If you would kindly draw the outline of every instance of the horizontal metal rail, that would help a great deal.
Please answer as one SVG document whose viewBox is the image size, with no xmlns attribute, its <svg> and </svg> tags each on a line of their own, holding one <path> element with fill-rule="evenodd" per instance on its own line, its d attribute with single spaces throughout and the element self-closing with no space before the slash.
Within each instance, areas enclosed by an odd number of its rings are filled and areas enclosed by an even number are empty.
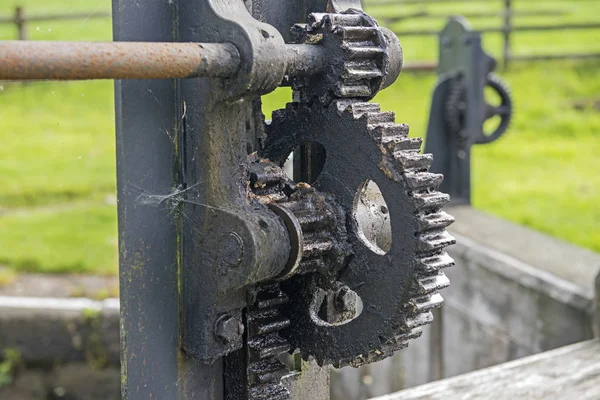
<svg viewBox="0 0 600 400">
<path fill-rule="evenodd" d="M 226 78 L 232 77 L 237 73 L 241 62 L 239 52 L 234 45 L 226 43 L 163 43 L 141 42 L 60 42 L 28 41 L 0 41 L 0 80 L 77 80 L 100 79 L 170 79 L 203 77 Z M 321 46 L 311 45 L 287 45 L 285 54 L 286 72 L 291 75 L 309 75 L 324 70 L 326 63 L 326 56 Z"/>
</svg>

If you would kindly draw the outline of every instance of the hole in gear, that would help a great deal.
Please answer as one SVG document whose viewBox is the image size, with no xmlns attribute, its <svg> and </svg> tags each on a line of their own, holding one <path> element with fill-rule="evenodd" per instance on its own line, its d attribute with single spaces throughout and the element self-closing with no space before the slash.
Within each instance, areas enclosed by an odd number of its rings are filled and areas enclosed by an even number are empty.
<svg viewBox="0 0 600 400">
<path fill-rule="evenodd" d="M 326 160 L 326 153 L 325 149 L 320 143 L 311 141 L 297 146 L 289 155 L 283 166 L 283 169 L 287 177 L 297 183 L 302 182 L 312 184 L 316 182 L 324 167 Z"/>
<path fill-rule="evenodd" d="M 322 326 L 337 326 L 346 324 L 352 321 L 361 315 L 364 307 L 361 297 L 355 292 L 346 288 L 347 290 L 342 289 L 336 291 L 319 289 L 314 294 L 311 313 L 313 321 Z"/>
<path fill-rule="evenodd" d="M 377 184 L 370 180 L 366 180 L 358 189 L 355 195 L 353 209 L 353 217 L 357 225 L 357 236 L 370 250 L 378 254 L 383 255 L 390 251 L 392 244 L 392 237 L 391 220 L 387 204 Z"/>
</svg>

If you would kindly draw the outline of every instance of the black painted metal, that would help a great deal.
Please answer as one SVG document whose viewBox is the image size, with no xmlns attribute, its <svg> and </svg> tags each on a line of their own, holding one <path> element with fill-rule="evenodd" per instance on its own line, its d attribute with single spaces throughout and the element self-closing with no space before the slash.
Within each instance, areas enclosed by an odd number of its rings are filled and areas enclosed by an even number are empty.
<svg viewBox="0 0 600 400">
<path fill-rule="evenodd" d="M 291 324 L 286 316 L 278 314 L 292 296 L 282 292 L 277 280 L 294 272 L 302 255 L 322 248 L 289 234 L 296 216 L 290 212 L 288 224 L 264 204 L 252 182 L 252 175 L 260 175 L 269 163 L 252 154 L 264 145 L 265 127 L 259 96 L 275 89 L 289 73 L 297 77 L 325 71 L 324 46 L 312 44 L 286 45 L 290 27 L 314 11 L 340 12 L 361 7 L 359 0 L 304 0 L 291 5 L 267 0 L 180 0 L 176 2 L 149 0 L 141 7 L 138 0 L 113 0 L 115 41 L 210 43 L 234 45 L 239 53 L 239 71 L 229 79 L 210 78 L 182 80 L 118 81 L 116 87 L 117 149 L 121 299 L 122 386 L 124 399 L 277 399 L 300 398 L 325 399 L 328 395 L 328 369 L 317 367 L 309 356 L 340 366 L 377 360 L 404 346 L 406 339 L 419 335 L 418 325 L 431 321 L 429 310 L 442 303 L 437 291 L 448 283 L 436 269 L 416 298 L 420 306 L 403 317 L 399 328 L 375 313 L 364 312 L 383 323 L 357 346 L 353 344 L 358 338 L 348 334 L 336 339 L 338 348 L 347 347 L 346 351 L 332 352 L 324 359 L 317 354 L 303 354 L 306 361 L 296 360 L 293 374 L 277 362 L 280 355 L 291 349 L 289 339 L 278 335 Z M 336 119 L 343 106 L 353 108 L 354 115 L 347 111 L 342 129 L 369 139 L 370 149 L 379 149 L 366 125 L 384 123 L 387 131 L 380 134 L 401 146 L 408 145 L 411 150 L 386 160 L 391 163 L 426 165 L 430 160 L 413 157 L 414 143 L 405 138 L 404 126 L 390 125 L 390 114 L 375 112 L 372 104 L 362 103 L 399 75 L 402 60 L 399 42 L 374 24 L 368 16 L 354 10 L 330 18 L 359 22 L 359 26 L 342 26 L 352 45 L 342 59 L 370 55 L 378 69 L 375 83 L 362 92 L 339 91 L 346 101 L 321 110 L 317 120 L 299 121 L 318 130 L 324 121 Z M 429 189 L 440 178 L 425 174 L 413 177 L 415 205 L 398 204 L 391 211 L 398 219 L 404 209 L 423 207 L 435 213 L 448 198 Z M 415 255 L 401 251 L 406 236 L 425 245 L 418 253 L 439 255 L 441 246 L 454 240 L 439 233 L 434 247 L 431 238 L 395 230 L 395 263 Z M 390 316 L 400 320 L 400 305 L 408 301 L 411 281 L 403 269 L 391 269 L 405 293 L 392 308 Z M 325 161 L 315 146 L 301 165 L 308 180 L 318 174 L 313 170 Z M 363 76 L 360 62 L 344 87 L 352 87 Z M 364 185 L 365 174 L 358 170 L 351 174 L 351 187 Z M 354 197 L 332 184 L 349 211 Z M 350 245 L 344 242 L 337 253 L 339 269 Z M 445 214 L 438 214 L 436 229 L 452 222 Z M 376 156 L 359 147 L 352 150 L 368 158 L 363 165 Z M 321 346 L 334 345 L 328 335 L 317 338 Z M 358 38 L 375 33 L 372 46 Z M 389 311 L 380 299 L 373 299 L 376 308 Z M 342 62 L 326 53 L 328 66 Z M 321 225 L 320 229 L 343 230 L 344 221 L 338 227 Z M 392 295 L 398 297 L 398 285 L 387 285 Z M 375 163 L 369 176 L 383 173 Z M 393 265 L 388 256 L 381 264 L 386 269 Z M 329 212 L 343 219 L 344 209 Z M 403 175 L 390 168 L 386 177 Z M 322 196 L 306 187 L 308 197 Z M 350 130 L 352 124 L 363 126 L 361 131 Z M 383 191 L 392 183 L 381 181 Z M 369 117 L 358 121 L 364 111 Z M 354 286 L 364 285 L 353 278 Z"/>
<path fill-rule="evenodd" d="M 117 167 L 119 228 L 121 318 L 122 390 L 123 399 L 222 399 L 222 361 L 206 364 L 183 353 L 180 348 L 179 287 L 178 272 L 180 268 L 178 225 L 182 216 L 176 204 L 178 186 L 180 182 L 178 148 L 181 138 L 181 102 L 176 81 L 170 80 L 151 81 L 117 81 L 115 87 L 117 138 Z M 180 0 L 177 7 L 162 0 L 147 0 L 141 5 L 137 0 L 113 0 L 115 40 L 130 41 L 176 41 L 178 14 L 187 12 L 195 0 Z"/>
<path fill-rule="evenodd" d="M 497 62 L 483 50 L 480 32 L 472 31 L 467 21 L 463 17 L 452 18 L 439 35 L 439 52 L 438 81 L 433 94 L 424 152 L 434 154 L 434 160 L 431 168 L 432 172 L 443 174 L 445 178 L 439 190 L 450 194 L 453 203 L 471 204 L 471 147 L 475 144 L 489 143 L 499 138 L 508 128 L 512 112 L 512 105 L 509 93 L 502 82 L 492 73 Z M 488 85 L 502 97 L 502 104 L 496 108 L 487 104 L 484 95 L 484 89 Z M 484 132 L 484 122 L 495 115 L 500 115 L 501 121 L 497 128 L 491 133 Z"/>
</svg>

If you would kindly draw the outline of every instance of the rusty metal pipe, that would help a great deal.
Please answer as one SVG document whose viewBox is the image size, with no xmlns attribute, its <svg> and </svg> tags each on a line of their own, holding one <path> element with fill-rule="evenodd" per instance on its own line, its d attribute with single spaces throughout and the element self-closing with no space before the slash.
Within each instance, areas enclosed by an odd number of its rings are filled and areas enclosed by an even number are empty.
<svg viewBox="0 0 600 400">
<path fill-rule="evenodd" d="M 83 42 L 29 41 L 0 41 L 0 80 L 78 80 L 101 79 L 169 79 L 203 77 L 228 78 L 236 75 L 241 62 L 239 52 L 234 45 L 226 43 L 171 43 L 133 42 Z M 306 45 L 287 45 L 282 61 L 286 63 L 286 75 L 303 76 L 322 72 L 327 64 L 327 56 L 322 46 Z"/>
<path fill-rule="evenodd" d="M 99 79 L 166 79 L 204 77 L 228 78 L 235 75 L 240 65 L 240 56 L 236 46 L 226 43 L 163 43 L 141 42 L 67 42 L 21 41 L 0 41 L 0 80 L 76 80 Z"/>
</svg>

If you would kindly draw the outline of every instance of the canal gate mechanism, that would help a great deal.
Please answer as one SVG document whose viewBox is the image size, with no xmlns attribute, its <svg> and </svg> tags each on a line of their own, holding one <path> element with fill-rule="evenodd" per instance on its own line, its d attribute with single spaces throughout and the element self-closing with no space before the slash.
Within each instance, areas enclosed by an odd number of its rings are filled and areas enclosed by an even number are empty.
<svg viewBox="0 0 600 400">
<path fill-rule="evenodd" d="M 442 191 L 450 194 L 453 203 L 464 204 L 471 204 L 471 147 L 476 144 L 486 144 L 497 140 L 508 129 L 512 116 L 513 109 L 512 100 L 507 84 L 493 72 L 496 67 L 496 61 L 482 49 L 481 32 L 473 31 L 467 21 L 461 17 L 453 17 L 439 35 L 439 51 L 438 80 L 433 95 L 425 147 L 425 153 L 432 153 L 435 157 L 431 168 L 432 172 L 443 174 L 445 179 L 440 187 Z M 486 88 L 496 98 L 494 103 L 486 102 Z"/>
<path fill-rule="evenodd" d="M 400 75 L 403 57 L 399 39 L 362 11 L 360 0 L 146 0 L 113 0 L 115 43 L 0 42 L 0 79 L 116 79 L 116 110 L 121 312 L 122 393 L 124 399 L 237 399 L 241 400 L 328 399 L 328 367 L 359 366 L 389 357 L 421 334 L 421 327 L 432 322 L 431 310 L 443 304 L 439 291 L 449 284 L 441 269 L 454 264 L 444 249 L 455 241 L 444 229 L 454 220 L 441 209 L 450 198 L 437 190 L 443 175 L 429 172 L 433 156 L 420 153 L 421 139 L 408 137 L 408 125 L 395 123 L 394 113 L 383 111 L 371 99 Z M 261 110 L 261 96 L 281 86 L 291 86 L 293 100 L 267 121 Z M 461 101 L 472 94 L 470 75 L 453 75 L 449 91 Z M 472 115 L 459 107 L 454 113 L 453 131 Z"/>
</svg>

